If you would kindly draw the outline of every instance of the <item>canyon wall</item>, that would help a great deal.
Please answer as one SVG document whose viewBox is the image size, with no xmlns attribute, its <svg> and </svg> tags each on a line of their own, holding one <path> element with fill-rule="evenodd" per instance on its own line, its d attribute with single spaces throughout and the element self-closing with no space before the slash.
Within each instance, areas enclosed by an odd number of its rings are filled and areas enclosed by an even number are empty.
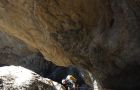
<svg viewBox="0 0 140 90">
<path fill-rule="evenodd" d="M 46 59 L 51 61 L 58 65 L 68 66 L 69 65 L 74 65 L 84 68 L 88 70 L 92 73 L 103 88 L 109 88 L 115 90 L 127 89 L 138 88 L 140 79 L 139 74 L 140 76 L 140 60 L 139 62 L 140 54 L 139 56 L 140 50 L 140 29 L 140 0 L 17 0 L 0 0 L 0 30 L 18 38 L 23 41 L 28 45 L 34 48 L 38 51 L 41 52 Z"/>
</svg>

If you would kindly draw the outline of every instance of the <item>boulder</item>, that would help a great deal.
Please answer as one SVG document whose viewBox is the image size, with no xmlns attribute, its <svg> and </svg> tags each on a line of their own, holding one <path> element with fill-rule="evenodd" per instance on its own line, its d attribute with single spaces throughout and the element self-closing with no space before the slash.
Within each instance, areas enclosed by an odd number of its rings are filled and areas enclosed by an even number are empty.
<svg viewBox="0 0 140 90">
<path fill-rule="evenodd" d="M 10 90 L 8 89 L 13 90 L 65 90 L 65 89 L 62 85 L 47 78 L 44 78 L 34 72 L 24 68 L 20 66 L 3 66 L 5 67 L 0 67 L 0 88 L 3 90 Z"/>
</svg>

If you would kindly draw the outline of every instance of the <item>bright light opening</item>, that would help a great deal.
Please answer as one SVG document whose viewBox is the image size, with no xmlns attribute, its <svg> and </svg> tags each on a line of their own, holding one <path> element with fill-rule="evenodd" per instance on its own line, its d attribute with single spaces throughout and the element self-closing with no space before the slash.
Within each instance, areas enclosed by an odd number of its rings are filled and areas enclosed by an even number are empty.
<svg viewBox="0 0 140 90">
<path fill-rule="evenodd" d="M 98 81 L 94 80 L 94 90 L 99 90 L 98 87 L 97 82 Z"/>
</svg>

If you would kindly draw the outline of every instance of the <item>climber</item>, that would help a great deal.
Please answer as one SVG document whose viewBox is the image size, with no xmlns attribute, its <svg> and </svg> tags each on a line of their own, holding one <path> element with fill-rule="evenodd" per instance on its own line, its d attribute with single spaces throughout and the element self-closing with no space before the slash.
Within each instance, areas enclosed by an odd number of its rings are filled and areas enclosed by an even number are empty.
<svg viewBox="0 0 140 90">
<path fill-rule="evenodd" d="M 73 76 L 71 75 L 69 75 L 66 77 L 67 78 L 62 80 L 62 84 L 64 84 L 66 88 L 67 86 L 68 88 L 68 90 L 72 89 L 71 88 L 75 89 L 77 87 L 76 83 L 77 79 Z"/>
</svg>

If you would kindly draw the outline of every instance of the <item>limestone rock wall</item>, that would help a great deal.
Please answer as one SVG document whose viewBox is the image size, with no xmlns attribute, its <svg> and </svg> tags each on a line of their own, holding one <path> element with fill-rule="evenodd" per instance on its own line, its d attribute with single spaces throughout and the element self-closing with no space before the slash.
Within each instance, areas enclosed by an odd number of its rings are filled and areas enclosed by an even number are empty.
<svg viewBox="0 0 140 90">
<path fill-rule="evenodd" d="M 50 60 L 59 65 L 69 65 L 73 64 L 79 67 L 85 68 L 94 74 L 99 83 L 104 87 L 108 88 L 121 89 L 126 89 L 134 88 L 140 86 L 138 83 L 140 78 L 133 78 L 138 76 L 140 72 L 138 71 L 139 67 L 140 49 L 139 45 L 140 23 L 140 0 L 17 0 L 0 0 L 0 30 L 12 35 L 22 40 L 42 53 L 46 59 Z M 135 73 L 135 75 L 132 74 Z"/>
<path fill-rule="evenodd" d="M 87 81 L 89 82 L 85 82 L 85 79 L 90 80 L 89 75 L 87 73 L 83 72 L 82 73 L 84 76 L 84 78 L 81 74 L 81 71 L 79 70 L 75 67 L 69 66 L 70 67 L 65 67 L 56 65 L 50 61 L 44 59 L 43 55 L 40 52 L 33 48 L 27 45 L 27 44 L 20 40 L 4 32 L 0 32 L 0 67 L 12 65 L 19 66 L 21 66 L 30 70 L 31 70 L 36 73 L 45 78 L 48 78 L 55 81 L 59 83 L 61 83 L 62 79 L 64 79 L 68 74 L 75 75 L 73 76 L 77 78 L 77 83 L 79 86 L 80 87 L 88 88 L 92 86 L 93 85 L 89 84 L 93 82 Z M 85 77 L 86 75 L 86 79 Z"/>
</svg>

